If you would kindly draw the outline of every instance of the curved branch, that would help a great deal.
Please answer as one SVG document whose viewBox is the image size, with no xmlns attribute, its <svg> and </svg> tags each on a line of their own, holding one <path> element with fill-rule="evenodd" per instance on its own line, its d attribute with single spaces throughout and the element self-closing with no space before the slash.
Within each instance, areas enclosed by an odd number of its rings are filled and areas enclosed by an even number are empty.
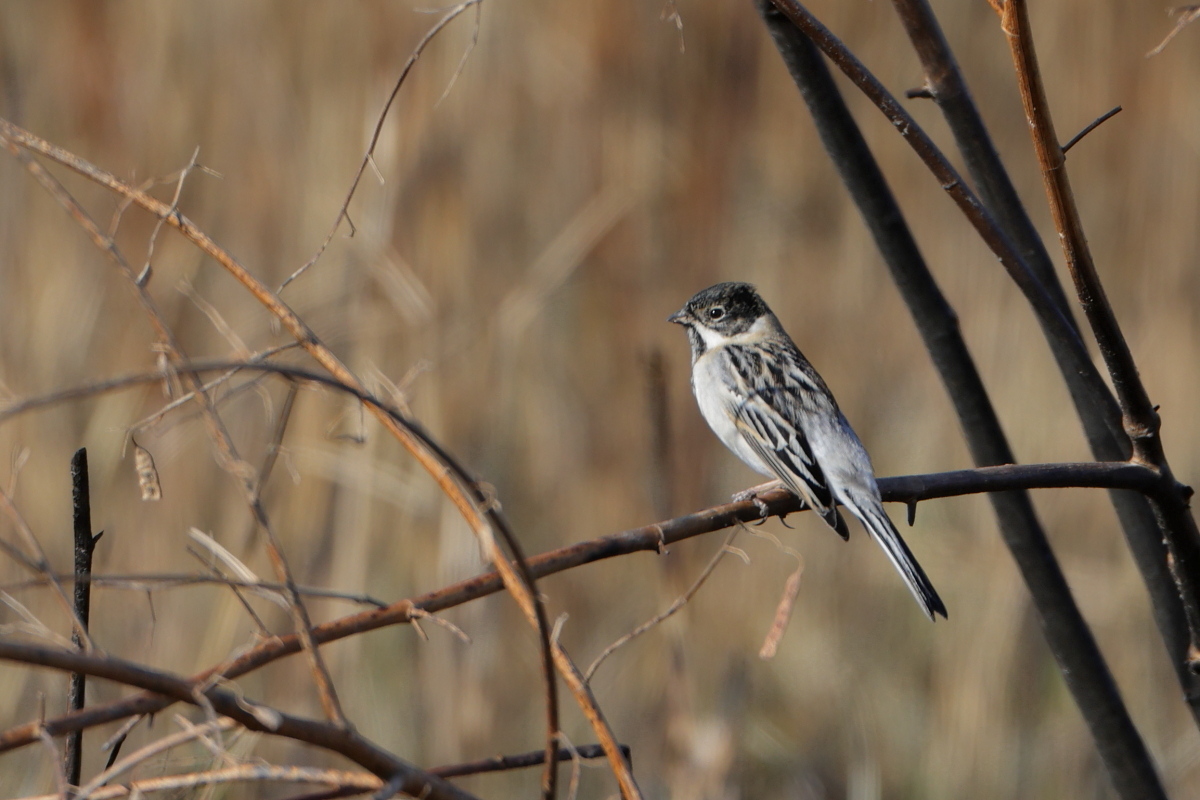
<svg viewBox="0 0 1200 800">
<path fill-rule="evenodd" d="M 474 796 L 445 781 L 408 763 L 342 726 L 293 716 L 259 706 L 253 710 L 244 699 L 227 690 L 201 685 L 169 673 L 152 669 L 111 656 L 99 656 L 16 642 L 0 641 L 0 659 L 85 674 L 140 688 L 172 699 L 200 706 L 197 694 L 201 694 L 216 712 L 232 719 L 249 729 L 277 735 L 318 746 L 344 756 L 387 781 L 399 778 L 399 789 L 413 797 L 439 798 L 443 800 L 474 800 Z"/>
<path fill-rule="evenodd" d="M 369 406 L 371 412 L 432 477 L 467 522 L 505 582 L 507 588 L 538 635 L 546 700 L 548 768 L 552 768 L 558 730 L 558 707 L 555 667 L 562 673 L 609 756 L 609 762 L 627 799 L 641 797 L 635 780 L 589 689 L 574 677 L 566 652 L 550 641 L 550 627 L 544 605 L 526 566 L 522 549 L 502 513 L 473 476 L 417 423 L 406 415 L 385 413 L 379 406 Z M 0 140 L 46 156 L 123 197 L 171 225 L 203 252 L 215 260 L 268 310 L 312 358 L 340 382 L 360 392 L 366 392 L 359 378 L 325 345 L 307 323 L 274 292 L 180 212 L 83 159 L 7 121 L 0 118 Z M 496 544 L 497 537 L 504 541 L 513 557 L 512 565 Z M 548 776 L 544 794 L 549 795 L 554 786 L 553 776 Z"/>
</svg>

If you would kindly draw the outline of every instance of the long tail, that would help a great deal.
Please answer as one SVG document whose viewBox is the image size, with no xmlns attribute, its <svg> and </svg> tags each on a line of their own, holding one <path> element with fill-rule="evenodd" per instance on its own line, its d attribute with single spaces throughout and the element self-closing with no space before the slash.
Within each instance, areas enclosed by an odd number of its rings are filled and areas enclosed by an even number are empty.
<svg viewBox="0 0 1200 800">
<path fill-rule="evenodd" d="M 926 574 L 913 555 L 879 502 L 873 498 L 852 497 L 846 507 L 859 519 L 882 548 L 927 616 L 933 621 L 936 613 L 947 619 L 947 613 L 943 603 Z"/>
</svg>

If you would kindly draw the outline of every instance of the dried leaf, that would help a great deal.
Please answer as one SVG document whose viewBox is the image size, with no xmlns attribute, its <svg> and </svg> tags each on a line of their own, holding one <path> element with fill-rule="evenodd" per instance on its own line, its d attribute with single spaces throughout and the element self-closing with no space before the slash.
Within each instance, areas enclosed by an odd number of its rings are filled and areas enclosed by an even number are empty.
<svg viewBox="0 0 1200 800">
<path fill-rule="evenodd" d="M 759 658 L 764 659 L 770 659 L 774 657 L 791 617 L 800 585 L 800 580 L 803 569 L 802 561 L 795 571 L 788 578 L 771 627 L 759 652 Z"/>
<path fill-rule="evenodd" d="M 158 473 L 151 453 L 134 441 L 133 443 L 136 470 L 142 501 L 159 501 L 162 497 L 161 486 Z"/>
</svg>

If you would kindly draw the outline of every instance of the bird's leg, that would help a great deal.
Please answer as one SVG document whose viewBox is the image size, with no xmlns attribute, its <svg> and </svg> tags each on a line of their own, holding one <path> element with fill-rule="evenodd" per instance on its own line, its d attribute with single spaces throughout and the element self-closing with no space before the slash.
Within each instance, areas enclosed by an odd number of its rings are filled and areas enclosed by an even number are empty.
<svg viewBox="0 0 1200 800">
<path fill-rule="evenodd" d="M 761 518 L 765 521 L 769 514 L 768 505 L 758 496 L 769 492 L 777 490 L 783 487 L 782 481 L 777 479 L 735 493 L 732 497 L 732 502 L 752 501 L 760 513 Z"/>
</svg>

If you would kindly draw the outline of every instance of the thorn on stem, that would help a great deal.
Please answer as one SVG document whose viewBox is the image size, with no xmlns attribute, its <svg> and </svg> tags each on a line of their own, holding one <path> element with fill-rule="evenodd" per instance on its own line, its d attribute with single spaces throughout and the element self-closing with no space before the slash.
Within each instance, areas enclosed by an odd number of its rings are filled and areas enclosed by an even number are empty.
<svg viewBox="0 0 1200 800">
<path fill-rule="evenodd" d="M 917 507 L 917 499 L 907 501 L 907 521 L 909 527 L 913 527 L 915 523 Z"/>
<path fill-rule="evenodd" d="M 911 99 L 927 99 L 934 100 L 936 99 L 929 85 L 925 84 L 923 86 L 907 90 L 905 93 L 906 98 Z"/>
</svg>

